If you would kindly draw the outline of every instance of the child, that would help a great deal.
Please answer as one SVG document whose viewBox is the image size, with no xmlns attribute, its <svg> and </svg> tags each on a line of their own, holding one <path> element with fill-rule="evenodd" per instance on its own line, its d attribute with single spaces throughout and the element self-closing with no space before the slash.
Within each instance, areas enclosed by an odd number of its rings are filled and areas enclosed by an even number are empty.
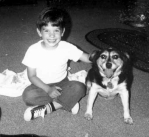
<svg viewBox="0 0 149 137">
<path fill-rule="evenodd" d="M 43 39 L 30 46 L 26 53 L 22 63 L 27 66 L 27 71 L 29 80 L 32 84 L 24 90 L 22 97 L 27 106 L 30 106 L 26 110 L 24 114 L 24 120 L 29 121 L 41 116 L 43 119 L 45 115 L 54 111 L 58 109 L 62 108 L 75 114 L 79 111 L 79 102 L 81 98 L 85 96 L 86 92 L 86 88 L 84 84 L 77 81 L 69 81 L 67 77 L 67 66 L 68 60 L 78 61 L 79 60 L 88 63 L 90 63 L 88 54 L 82 51 L 75 46 L 65 41 L 60 40 L 64 34 L 65 30 L 65 26 L 64 13 L 62 9 L 56 8 L 47 8 L 40 14 L 37 23 L 37 34 Z"/>
</svg>

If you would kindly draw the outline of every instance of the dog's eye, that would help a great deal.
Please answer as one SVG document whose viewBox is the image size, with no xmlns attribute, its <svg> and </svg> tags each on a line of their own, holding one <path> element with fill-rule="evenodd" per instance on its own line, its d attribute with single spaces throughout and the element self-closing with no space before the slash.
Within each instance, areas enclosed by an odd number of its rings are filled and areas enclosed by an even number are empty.
<svg viewBox="0 0 149 137">
<path fill-rule="evenodd" d="M 105 55 L 101 55 L 102 60 L 103 59 L 106 59 L 106 56 Z"/>
<path fill-rule="evenodd" d="M 118 59 L 120 57 L 118 55 L 114 55 L 113 58 L 114 59 Z"/>
</svg>

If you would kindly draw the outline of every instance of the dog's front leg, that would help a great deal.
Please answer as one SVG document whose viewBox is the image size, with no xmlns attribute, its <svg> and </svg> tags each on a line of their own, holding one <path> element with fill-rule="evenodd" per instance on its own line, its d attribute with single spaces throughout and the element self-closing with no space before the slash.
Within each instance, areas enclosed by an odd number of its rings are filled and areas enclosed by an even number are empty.
<svg viewBox="0 0 149 137">
<path fill-rule="evenodd" d="M 120 93 L 120 95 L 123 107 L 124 115 L 124 122 L 128 124 L 133 124 L 133 120 L 130 115 L 129 102 L 129 94 L 127 90 L 123 91 Z"/>
<path fill-rule="evenodd" d="M 93 115 L 92 114 L 94 101 L 97 95 L 97 92 L 92 86 L 89 91 L 89 93 L 87 103 L 87 109 L 84 116 L 87 120 L 91 120 L 93 117 Z"/>
</svg>

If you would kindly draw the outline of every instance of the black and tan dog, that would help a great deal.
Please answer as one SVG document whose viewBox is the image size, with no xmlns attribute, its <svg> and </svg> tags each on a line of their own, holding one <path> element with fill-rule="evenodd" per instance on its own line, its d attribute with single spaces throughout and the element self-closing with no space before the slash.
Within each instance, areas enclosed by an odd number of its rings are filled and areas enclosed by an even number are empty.
<svg viewBox="0 0 149 137">
<path fill-rule="evenodd" d="M 92 67 L 89 71 L 86 79 L 87 91 L 89 93 L 88 98 L 87 105 L 87 109 L 85 114 L 85 118 L 89 120 L 93 118 L 92 111 L 94 102 L 97 95 L 99 92 L 99 95 L 105 98 L 110 99 L 114 98 L 115 96 L 119 94 L 122 102 L 124 114 L 124 122 L 128 123 L 129 124 L 133 124 L 133 120 L 130 115 L 130 111 L 129 106 L 130 102 L 130 90 L 133 78 L 132 69 L 132 64 L 129 55 L 126 53 L 121 52 L 112 48 L 110 48 L 105 50 L 99 51 L 95 51 L 91 54 L 90 59 L 93 63 L 92 62 Z"/>
</svg>

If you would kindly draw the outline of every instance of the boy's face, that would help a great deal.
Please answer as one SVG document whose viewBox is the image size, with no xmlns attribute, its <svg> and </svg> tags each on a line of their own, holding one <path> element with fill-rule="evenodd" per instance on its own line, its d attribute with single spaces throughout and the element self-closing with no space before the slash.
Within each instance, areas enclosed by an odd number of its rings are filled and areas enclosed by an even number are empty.
<svg viewBox="0 0 149 137">
<path fill-rule="evenodd" d="M 52 26 L 49 22 L 47 26 L 43 26 L 40 32 L 37 28 L 38 35 L 41 37 L 42 37 L 44 43 L 43 43 L 46 49 L 47 48 L 55 48 L 57 47 L 59 42 L 61 41 L 61 37 L 63 36 L 65 29 L 63 30 L 60 29 L 60 27 L 54 26 Z"/>
</svg>

